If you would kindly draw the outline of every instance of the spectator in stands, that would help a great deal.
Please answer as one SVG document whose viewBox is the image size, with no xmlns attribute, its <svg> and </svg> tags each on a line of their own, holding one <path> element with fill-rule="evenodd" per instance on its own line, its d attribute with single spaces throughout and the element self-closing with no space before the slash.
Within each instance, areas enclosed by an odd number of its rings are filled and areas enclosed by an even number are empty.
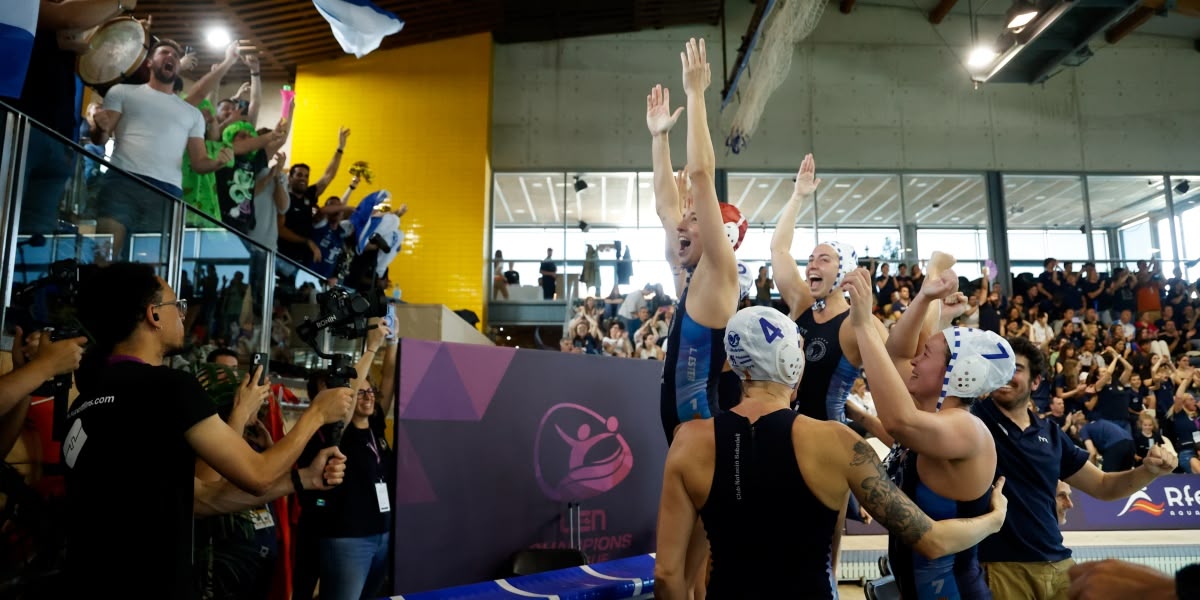
<svg viewBox="0 0 1200 600">
<path fill-rule="evenodd" d="M 1160 264 L 1158 260 L 1148 261 L 1142 260 L 1137 262 L 1138 270 L 1136 274 L 1136 286 L 1134 290 L 1138 312 L 1143 318 L 1151 323 L 1159 318 L 1162 308 L 1162 287 L 1163 287 Z"/>
<path fill-rule="evenodd" d="M 588 315 L 581 315 L 573 320 L 567 330 L 571 332 L 570 339 L 574 352 L 597 355 L 602 354 L 601 335 L 596 321 Z"/>
<path fill-rule="evenodd" d="M 1138 415 L 1136 422 L 1136 428 L 1133 436 L 1134 440 L 1134 454 L 1135 464 L 1141 465 L 1151 448 L 1157 446 L 1166 446 L 1174 452 L 1174 448 L 1169 438 L 1165 438 L 1160 431 L 1158 422 L 1152 410 L 1146 410 Z"/>
<path fill-rule="evenodd" d="M 1178 449 L 1181 465 L 1185 471 L 1200 475 L 1200 460 L 1197 453 L 1200 446 L 1200 414 L 1197 410 L 1197 402 L 1194 395 L 1185 391 L 1182 385 L 1180 391 L 1175 395 L 1173 406 L 1167 411 L 1167 417 L 1173 425 L 1174 433 L 1174 447 Z"/>
<path fill-rule="evenodd" d="M 547 253 L 545 258 L 541 263 L 539 269 L 541 275 L 540 282 L 543 292 L 543 300 L 552 300 L 555 298 L 556 286 L 557 268 L 556 263 L 552 260 L 553 248 L 547 248 Z"/>
<path fill-rule="evenodd" d="M 163 39 L 150 48 L 150 81 L 142 85 L 117 84 L 107 92 L 103 109 L 95 115 L 96 124 L 116 138 L 112 159 L 113 166 L 138 176 L 165 194 L 182 198 L 182 156 L 187 153 L 193 170 L 199 173 L 213 172 L 234 158 L 232 149 L 222 149 L 215 158 L 210 158 L 204 143 L 205 127 L 201 113 L 192 105 L 175 95 L 173 88 L 183 50 L 175 41 Z M 142 185 L 122 174 L 110 171 L 103 178 L 97 199 L 98 231 L 114 234 L 114 257 L 121 257 L 128 232 L 162 229 L 162 218 L 169 218 L 169 204 L 158 195 L 147 192 Z M 236 46 L 231 44 L 232 51 L 236 57 Z"/>
<path fill-rule="evenodd" d="M 759 268 L 758 276 L 756 280 L 756 293 L 755 304 L 759 306 L 771 306 L 772 296 L 773 281 L 769 276 L 769 268 L 764 265 Z"/>
<path fill-rule="evenodd" d="M 50 342 L 47 335 L 40 332 L 26 334 L 18 326 L 14 332 L 12 354 L 13 370 L 0 377 L 0 455 L 6 456 L 19 437 L 31 404 L 31 395 L 47 381 L 57 376 L 71 374 L 78 368 L 87 338 L 81 337 Z"/>
<path fill-rule="evenodd" d="M 1132 435 L 1127 427 L 1102 419 L 1089 420 L 1084 413 L 1074 413 L 1067 431 L 1076 442 L 1083 445 L 1088 452 L 1090 462 L 1101 467 L 1104 472 L 1119 472 L 1134 468 L 1134 445 Z"/>
<path fill-rule="evenodd" d="M 630 357 L 633 353 L 633 347 L 624 324 L 620 320 L 614 319 L 609 327 L 609 335 L 603 338 L 602 343 L 603 353 L 610 356 L 623 357 Z"/>
<path fill-rule="evenodd" d="M 314 225 L 316 221 L 320 196 L 336 176 L 350 131 L 343 126 L 339 131 L 337 148 L 320 179 L 309 186 L 310 167 L 306 164 L 300 163 L 293 164 L 288 173 L 288 191 L 290 200 L 287 212 L 281 216 L 278 224 L 279 236 L 278 247 L 281 254 L 302 265 L 321 260 L 321 249 L 312 239 Z"/>
<path fill-rule="evenodd" d="M 1068 424 L 1069 416 L 1066 412 L 1064 400 L 1061 397 L 1055 396 L 1051 398 L 1048 411 L 1041 415 L 1041 417 L 1050 421 L 1065 431 Z"/>
<path fill-rule="evenodd" d="M 646 294 L 654 289 L 647 283 L 641 290 L 631 290 L 625 297 L 618 310 L 617 316 L 624 320 L 626 331 L 637 332 L 648 317 L 648 310 L 644 314 L 643 310 L 648 308 Z"/>
<path fill-rule="evenodd" d="M 508 283 L 504 274 L 503 257 L 502 249 L 496 249 L 494 255 L 492 267 L 493 272 L 492 283 L 492 300 L 498 300 L 502 299 L 506 300 L 509 298 L 508 289 Z"/>
<path fill-rule="evenodd" d="M 663 360 L 664 356 L 663 350 L 658 344 L 658 337 L 655 332 L 650 331 L 643 337 L 637 343 L 636 357 L 640 359 L 659 360 Z"/>
</svg>

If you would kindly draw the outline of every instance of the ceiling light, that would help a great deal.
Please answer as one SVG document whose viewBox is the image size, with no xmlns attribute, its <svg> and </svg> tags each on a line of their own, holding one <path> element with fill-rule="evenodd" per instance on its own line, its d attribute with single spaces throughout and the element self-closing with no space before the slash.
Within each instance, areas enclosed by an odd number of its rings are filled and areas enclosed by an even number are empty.
<svg viewBox="0 0 1200 600">
<path fill-rule="evenodd" d="M 844 209 L 836 209 L 835 212 L 839 214 L 845 213 L 847 211 Z"/>
<path fill-rule="evenodd" d="M 212 27 L 206 33 L 206 40 L 211 47 L 219 49 L 225 49 L 231 42 L 231 36 L 227 29 L 219 27 Z"/>
<path fill-rule="evenodd" d="M 967 66 L 974 68 L 981 68 L 990 65 L 998 55 L 993 47 L 989 45 L 979 45 L 970 52 L 967 59 Z"/>
<path fill-rule="evenodd" d="M 850 187 L 850 183 L 838 183 L 833 186 L 836 188 L 846 188 Z"/>
<path fill-rule="evenodd" d="M 530 185 L 535 188 L 539 188 L 543 187 L 543 184 L 539 182 L 534 182 Z"/>
<path fill-rule="evenodd" d="M 1045 200 L 1046 198 L 1047 197 L 1043 195 L 1039 195 L 1034 198 L 1037 200 Z"/>
<path fill-rule="evenodd" d="M 506 336 L 506 341 L 511 341 L 511 336 Z"/>
<path fill-rule="evenodd" d="M 918 183 L 917 182 L 916 187 L 920 187 L 922 188 L 927 186 L 927 183 L 921 182 L 923 183 Z"/>
<path fill-rule="evenodd" d="M 517 214 L 525 214 L 527 211 L 525 209 L 521 209 L 517 208 L 519 209 L 514 209 L 514 211 L 513 212 Z"/>
<path fill-rule="evenodd" d="M 953 221 L 959 221 L 960 219 L 960 217 L 951 217 L 950 220 Z"/>
<path fill-rule="evenodd" d="M 876 216 L 878 217 L 874 217 L 874 220 L 879 221 L 883 220 L 883 217 Z"/>
<path fill-rule="evenodd" d="M 580 230 L 585 233 L 590 230 L 590 225 L 585 221 L 580 220 L 577 225 Z"/>
<path fill-rule="evenodd" d="M 861 194 L 855 194 L 851 196 L 854 199 L 860 199 L 864 196 Z"/>
<path fill-rule="evenodd" d="M 1016 184 L 1010 183 L 1005 186 L 1010 189 L 1011 189 L 1016 187 Z"/>
<path fill-rule="evenodd" d="M 1013 4 L 1006 12 L 1006 27 L 1011 30 L 1019 30 L 1027 25 L 1035 19 L 1038 15 L 1038 11 L 1035 5 L 1029 0 L 1014 0 Z"/>
<path fill-rule="evenodd" d="M 586 189 L 587 189 L 588 185 L 586 181 L 582 180 L 579 176 L 575 176 L 574 188 L 577 193 L 581 192 Z"/>
</svg>

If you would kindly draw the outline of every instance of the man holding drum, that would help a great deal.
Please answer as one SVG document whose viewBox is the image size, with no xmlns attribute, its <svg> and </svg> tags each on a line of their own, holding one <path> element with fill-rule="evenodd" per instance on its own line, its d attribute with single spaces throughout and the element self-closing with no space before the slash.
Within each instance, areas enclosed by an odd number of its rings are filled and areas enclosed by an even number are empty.
<svg viewBox="0 0 1200 600">
<path fill-rule="evenodd" d="M 234 158 L 232 149 L 224 149 L 214 158 L 209 158 L 204 142 L 205 128 L 204 120 L 199 110 L 174 94 L 173 87 L 184 52 L 175 41 L 164 39 L 155 43 L 150 52 L 150 81 L 142 85 L 117 84 L 106 93 L 104 110 L 97 112 L 95 121 L 102 129 L 115 135 L 116 141 L 112 158 L 113 166 L 138 176 L 163 192 L 179 198 L 182 194 L 182 155 L 186 151 L 195 173 L 213 172 Z M 153 230 L 162 225 L 153 221 L 166 218 L 165 199 L 147 190 L 124 175 L 110 172 L 104 177 L 98 197 L 98 231 L 114 234 L 113 256 L 120 257 L 128 231 Z"/>
</svg>

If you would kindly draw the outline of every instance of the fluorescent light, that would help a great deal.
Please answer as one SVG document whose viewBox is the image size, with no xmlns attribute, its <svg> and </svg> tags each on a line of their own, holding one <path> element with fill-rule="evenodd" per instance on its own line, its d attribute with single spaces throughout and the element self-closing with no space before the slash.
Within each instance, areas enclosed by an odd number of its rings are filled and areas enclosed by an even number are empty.
<svg viewBox="0 0 1200 600">
<path fill-rule="evenodd" d="M 757 187 L 761 189 L 765 189 L 769 187 L 769 184 L 765 183 L 759 183 Z"/>
<path fill-rule="evenodd" d="M 860 199 L 864 196 L 861 194 L 853 194 L 852 197 L 854 199 Z"/>
<path fill-rule="evenodd" d="M 989 45 L 981 45 L 973 49 L 968 56 L 967 63 L 968 67 L 979 68 L 986 67 L 992 63 L 998 55 L 993 47 Z"/>
<path fill-rule="evenodd" d="M 839 214 L 845 213 L 847 211 L 844 209 L 836 209 L 835 212 Z"/>
<path fill-rule="evenodd" d="M 878 217 L 874 217 L 874 220 L 879 221 L 883 220 L 883 217 L 876 216 Z"/>
<path fill-rule="evenodd" d="M 1009 18 L 1007 26 L 1008 29 L 1019 29 L 1027 25 L 1037 17 L 1038 13 L 1037 9 L 1014 12 Z"/>
<path fill-rule="evenodd" d="M 838 183 L 833 187 L 840 188 L 846 188 L 850 187 L 850 183 Z"/>
<path fill-rule="evenodd" d="M 530 185 L 535 188 L 539 188 L 543 187 L 543 184 L 539 182 L 535 182 Z"/>
<path fill-rule="evenodd" d="M 1045 200 L 1046 198 L 1047 197 L 1043 195 L 1039 195 L 1034 198 L 1037 200 Z"/>
<path fill-rule="evenodd" d="M 527 211 L 524 209 L 516 208 L 513 212 L 517 214 L 525 214 Z"/>
<path fill-rule="evenodd" d="M 918 183 L 917 182 L 916 187 L 920 187 L 922 188 L 927 186 L 928 184 L 923 182 L 922 183 Z"/>
<path fill-rule="evenodd" d="M 212 27 L 206 33 L 206 40 L 211 47 L 216 48 L 223 49 L 231 43 L 231 36 L 227 29 L 220 27 Z"/>
</svg>

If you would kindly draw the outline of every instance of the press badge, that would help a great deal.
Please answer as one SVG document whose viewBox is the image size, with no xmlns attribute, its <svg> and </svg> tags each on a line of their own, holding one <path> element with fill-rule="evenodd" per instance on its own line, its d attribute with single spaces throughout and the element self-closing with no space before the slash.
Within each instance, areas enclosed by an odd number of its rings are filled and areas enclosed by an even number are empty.
<svg viewBox="0 0 1200 600">
<path fill-rule="evenodd" d="M 387 485 L 382 482 L 375 483 L 375 489 L 380 513 L 390 512 L 390 508 Z"/>
<path fill-rule="evenodd" d="M 272 527 L 275 525 L 270 511 L 266 508 L 260 508 L 251 512 L 251 516 L 255 530 L 260 530 Z"/>
</svg>

